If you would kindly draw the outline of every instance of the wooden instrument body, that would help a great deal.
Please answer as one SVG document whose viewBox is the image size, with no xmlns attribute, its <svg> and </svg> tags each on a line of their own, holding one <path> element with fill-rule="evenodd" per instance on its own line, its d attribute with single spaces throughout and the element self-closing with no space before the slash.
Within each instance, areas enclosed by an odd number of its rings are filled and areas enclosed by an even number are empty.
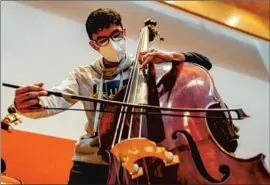
<svg viewBox="0 0 270 185">
<path fill-rule="evenodd" d="M 214 183 L 229 184 L 248 184 L 252 183 L 265 184 L 270 184 L 270 176 L 264 162 L 264 155 L 260 154 L 249 159 L 236 158 L 233 153 L 228 152 L 216 139 L 209 128 L 209 119 L 205 118 L 208 113 L 204 112 L 182 112 L 186 116 L 180 117 L 162 115 L 147 115 L 145 120 L 143 136 L 155 142 L 160 146 L 164 147 L 180 158 L 180 164 L 169 166 L 165 166 L 161 160 L 156 158 L 147 158 L 137 162 L 143 165 L 148 174 L 135 180 L 128 179 L 124 179 L 123 173 L 121 174 L 123 182 L 133 184 L 139 183 L 152 184 L 210 184 Z M 150 94 L 149 99 L 149 104 L 158 105 L 162 107 L 171 108 L 179 107 L 184 108 L 203 108 L 207 109 L 213 105 L 219 104 L 221 100 L 215 87 L 214 82 L 207 70 L 197 65 L 189 63 L 174 64 L 171 70 L 162 76 L 157 84 L 153 83 L 153 79 L 157 79 L 156 75 L 156 71 L 154 67 L 150 68 L 149 89 Z M 100 123 L 99 131 L 101 140 L 101 146 L 109 151 L 111 146 L 112 136 L 115 132 L 116 125 L 116 121 L 119 115 L 111 113 L 104 113 Z M 108 184 L 115 184 L 118 173 L 114 168 L 115 164 L 119 168 L 120 164 L 110 156 L 110 171 Z M 108 110 L 115 110 L 119 113 L 119 107 L 113 106 L 108 106 Z M 128 124 L 125 124 L 124 133 L 127 134 Z M 135 137 L 138 131 L 134 126 L 133 133 Z M 120 100 L 124 93 L 120 93 L 116 99 Z M 224 115 L 229 123 L 231 115 Z M 166 113 L 173 113 L 173 111 L 166 111 Z M 203 117 L 204 118 L 197 118 L 193 116 Z M 164 114 L 164 111 L 159 112 Z"/>
</svg>

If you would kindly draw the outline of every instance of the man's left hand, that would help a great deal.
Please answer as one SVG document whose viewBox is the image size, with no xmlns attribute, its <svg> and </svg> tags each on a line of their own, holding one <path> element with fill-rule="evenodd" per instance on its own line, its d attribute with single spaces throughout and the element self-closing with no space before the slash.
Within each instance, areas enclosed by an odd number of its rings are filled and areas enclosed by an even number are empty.
<svg viewBox="0 0 270 185">
<path fill-rule="evenodd" d="M 141 65 L 141 68 L 143 68 L 149 63 L 153 63 L 157 64 L 159 63 L 168 62 L 172 61 L 176 59 L 182 61 L 184 60 L 184 56 L 181 56 L 184 54 L 174 52 L 170 52 L 162 51 L 154 49 L 150 49 L 149 51 L 140 52 L 139 55 L 139 61 Z M 180 55 L 181 57 L 178 56 Z"/>
</svg>

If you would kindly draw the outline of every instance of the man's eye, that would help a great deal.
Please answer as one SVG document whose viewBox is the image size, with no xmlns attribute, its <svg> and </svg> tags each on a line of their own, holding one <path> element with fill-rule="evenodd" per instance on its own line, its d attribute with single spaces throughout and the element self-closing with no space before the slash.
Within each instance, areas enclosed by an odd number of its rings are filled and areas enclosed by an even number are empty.
<svg viewBox="0 0 270 185">
<path fill-rule="evenodd" d="M 121 36 L 121 34 L 119 33 L 116 34 L 115 35 L 114 33 L 113 38 L 117 38 Z"/>
<path fill-rule="evenodd" d="M 112 37 L 116 39 L 118 38 L 119 39 L 123 38 L 123 33 L 122 32 L 118 32 L 116 33 L 112 36 Z"/>
<path fill-rule="evenodd" d="M 99 39 L 97 42 L 100 44 L 102 44 L 106 42 L 108 40 L 106 39 Z"/>
</svg>

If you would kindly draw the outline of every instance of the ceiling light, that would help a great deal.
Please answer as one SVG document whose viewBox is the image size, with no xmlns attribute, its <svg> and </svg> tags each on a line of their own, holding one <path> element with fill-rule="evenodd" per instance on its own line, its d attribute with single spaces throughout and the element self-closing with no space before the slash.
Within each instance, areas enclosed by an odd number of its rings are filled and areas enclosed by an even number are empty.
<svg viewBox="0 0 270 185">
<path fill-rule="evenodd" d="M 165 1 L 166 3 L 173 4 L 175 2 L 173 1 Z"/>
<path fill-rule="evenodd" d="M 235 26 L 237 23 L 238 25 L 238 23 L 240 19 L 240 17 L 238 16 L 233 16 L 228 19 L 227 24 L 231 26 Z"/>
</svg>

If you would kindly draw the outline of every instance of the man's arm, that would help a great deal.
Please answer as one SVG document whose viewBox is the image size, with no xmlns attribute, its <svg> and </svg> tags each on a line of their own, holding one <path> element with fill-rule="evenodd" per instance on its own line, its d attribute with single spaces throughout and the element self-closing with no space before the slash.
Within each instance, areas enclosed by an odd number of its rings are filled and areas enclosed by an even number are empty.
<svg viewBox="0 0 270 185">
<path fill-rule="evenodd" d="M 194 52 L 168 52 L 159 50 L 151 49 L 152 50 L 141 52 L 140 51 L 139 58 L 139 62 L 141 63 L 141 67 L 143 68 L 149 63 L 156 63 L 171 62 L 175 63 L 180 62 L 186 62 L 195 63 L 204 67 L 209 70 L 212 68 L 212 65 L 209 59 L 205 56 L 201 54 Z"/>
</svg>

